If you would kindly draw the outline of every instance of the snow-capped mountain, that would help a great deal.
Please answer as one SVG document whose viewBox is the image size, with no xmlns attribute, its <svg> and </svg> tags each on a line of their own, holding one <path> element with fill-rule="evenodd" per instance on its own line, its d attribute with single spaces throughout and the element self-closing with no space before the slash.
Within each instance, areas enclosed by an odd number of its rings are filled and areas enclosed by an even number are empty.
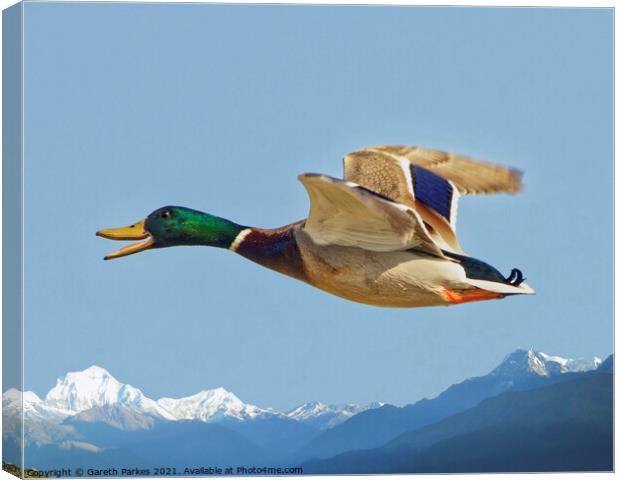
<svg viewBox="0 0 620 480">
<path fill-rule="evenodd" d="M 509 378 L 513 380 L 524 376 L 533 375 L 548 377 L 570 372 L 583 372 L 596 369 L 601 363 L 600 357 L 594 357 L 590 360 L 584 359 L 569 359 L 557 356 L 550 355 L 531 349 L 528 350 L 518 349 L 507 356 L 500 365 L 493 370 L 490 375 Z"/>
<path fill-rule="evenodd" d="M 15 388 L 11 388 L 2 394 L 2 400 L 3 408 L 21 408 L 23 402 L 24 409 L 31 405 L 41 402 L 41 400 L 34 392 L 30 391 L 21 392 Z"/>
<path fill-rule="evenodd" d="M 50 421 L 61 421 L 72 413 L 48 405 L 44 402 L 32 391 L 21 392 L 12 388 L 3 393 L 2 398 L 3 415 L 18 415 L 23 407 L 24 417 L 28 419 L 42 419 Z"/>
<path fill-rule="evenodd" d="M 16 389 L 12 388 L 3 393 L 2 398 L 2 402 L 3 412 L 19 411 L 23 406 L 24 412 L 36 412 L 37 405 L 41 403 L 41 399 L 32 391 L 21 392 Z"/>
<path fill-rule="evenodd" d="M 244 403 L 234 394 L 223 388 L 216 388 L 209 390 L 204 390 L 194 395 L 177 399 L 164 397 L 157 401 L 158 405 L 168 411 L 178 420 L 198 420 L 206 422 L 215 422 L 228 419 L 237 420 L 245 420 L 268 416 L 281 415 L 274 411 L 258 407 L 254 405 Z"/>
<path fill-rule="evenodd" d="M 316 401 L 303 404 L 286 413 L 289 418 L 314 426 L 322 430 L 331 428 L 345 421 L 353 416 L 366 410 L 383 406 L 385 404 L 378 402 L 363 405 L 355 404 L 330 405 Z"/>
<path fill-rule="evenodd" d="M 602 362 L 602 359 L 596 356 L 591 359 L 568 359 L 557 356 L 551 356 L 542 352 L 538 352 L 538 357 L 542 358 L 547 368 L 547 372 L 549 372 L 549 366 L 553 369 L 558 369 L 559 373 L 574 372 L 583 372 L 593 370 L 599 367 Z"/>
<path fill-rule="evenodd" d="M 137 412 L 149 414 L 168 420 L 175 420 L 174 416 L 151 399 L 147 397 L 138 389 L 128 384 L 123 384 L 118 381 L 106 370 L 97 366 L 92 366 L 82 371 L 67 373 L 64 378 L 57 380 L 56 386 L 49 391 L 45 398 L 45 403 L 49 406 L 75 413 L 81 412 L 94 407 L 119 404 L 127 407 Z"/>
<path fill-rule="evenodd" d="M 121 429 L 152 428 L 154 420 L 191 420 L 213 423 L 228 420 L 240 421 L 275 417 L 299 422 L 323 430 L 329 429 L 364 411 L 381 407 L 382 403 L 329 405 L 319 402 L 308 402 L 286 413 L 282 413 L 242 402 L 235 394 L 223 388 L 204 390 L 190 396 L 176 399 L 163 397 L 157 401 L 145 396 L 142 391 L 128 384 L 119 383 L 107 370 L 97 366 L 92 366 L 82 371 L 66 373 L 42 400 L 32 390 L 22 393 L 15 389 L 9 389 L 2 395 L 3 415 L 19 416 L 22 408 L 26 419 L 37 420 L 59 424 L 72 416 L 71 422 L 103 422 Z M 590 360 L 580 359 L 571 359 L 550 355 L 530 349 L 512 351 L 484 380 L 486 396 L 500 393 L 523 383 L 571 372 L 583 372 L 595 369 L 602 363 L 598 356 Z M 464 381 L 470 385 L 476 379 Z"/>
</svg>

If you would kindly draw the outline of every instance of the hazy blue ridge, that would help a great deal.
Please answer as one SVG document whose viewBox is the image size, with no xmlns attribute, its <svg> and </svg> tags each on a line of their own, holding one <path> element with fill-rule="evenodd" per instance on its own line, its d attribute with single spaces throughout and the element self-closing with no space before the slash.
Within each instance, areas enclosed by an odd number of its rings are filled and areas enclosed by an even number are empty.
<svg viewBox="0 0 620 480">
<path fill-rule="evenodd" d="M 599 372 L 603 372 L 613 374 L 613 367 L 614 355 L 612 354 L 607 357 L 601 364 L 597 369 Z"/>
<path fill-rule="evenodd" d="M 318 433 L 316 429 L 287 419 L 275 418 L 257 419 L 243 422 L 207 423 L 199 421 L 167 421 L 133 413 L 130 418 L 142 428 L 122 429 L 117 425 L 108 423 L 109 417 L 93 419 L 94 413 L 102 413 L 100 408 L 88 410 L 89 415 L 79 415 L 66 419 L 62 425 L 56 425 L 45 422 L 31 422 L 34 429 L 27 446 L 28 464 L 40 469 L 63 468 L 105 468 L 116 465 L 156 465 L 165 460 L 166 465 L 179 467 L 209 465 L 216 466 L 241 465 L 276 465 Z M 15 439 L 8 437 L 4 440 L 5 458 L 11 458 L 19 453 Z M 34 440 L 50 437 L 49 429 L 55 434 L 54 442 Z"/>
<path fill-rule="evenodd" d="M 48 444 L 37 447 L 33 445 L 27 448 L 29 465 L 35 465 L 38 469 L 79 467 L 86 468 L 108 468 L 112 466 L 133 465 L 140 466 L 159 465 L 183 467 L 187 466 L 240 464 L 261 462 L 270 457 L 269 453 L 242 435 L 222 425 L 201 422 L 181 421 L 179 422 L 162 422 L 152 429 L 129 431 L 118 431 L 113 434 L 109 425 L 97 423 L 88 425 L 89 438 L 84 437 L 83 441 L 97 447 L 96 451 L 85 450 L 81 444 L 69 448 L 75 440 L 69 440 L 56 445 Z M 90 443 L 92 438 L 98 439 L 98 445 Z M 109 444 L 104 443 L 107 437 Z M 82 430 L 78 425 L 78 432 Z"/>
<path fill-rule="evenodd" d="M 471 378 L 451 386 L 433 399 L 423 399 L 413 404 L 402 407 L 386 405 L 381 408 L 368 410 L 357 415 L 318 436 L 300 452 L 300 457 L 311 458 L 327 458 L 350 450 L 367 449 L 381 446 L 401 433 L 436 422 L 451 415 L 475 406 L 481 401 L 507 391 L 532 389 L 553 383 L 568 381 L 578 377 L 583 374 L 574 372 L 561 373 L 551 372 L 549 376 L 541 376 L 528 369 L 528 350 L 516 350 L 506 357 L 502 363 L 487 375 Z"/>
<path fill-rule="evenodd" d="M 227 427 L 243 436 L 252 442 L 269 452 L 269 459 L 276 460 L 287 458 L 292 454 L 297 451 L 318 435 L 319 431 L 314 427 L 288 419 L 275 417 L 271 418 L 257 419 L 241 422 L 230 421 L 225 424 Z"/>
<path fill-rule="evenodd" d="M 304 466 L 305 473 L 388 473 L 526 471 L 607 471 L 612 468 L 613 454 L 613 376 L 606 373 L 597 371 L 582 374 L 576 379 L 531 390 L 507 392 L 483 401 L 476 407 L 454 415 L 431 425 L 404 433 L 380 448 L 347 452 L 329 459 L 309 461 Z"/>
</svg>

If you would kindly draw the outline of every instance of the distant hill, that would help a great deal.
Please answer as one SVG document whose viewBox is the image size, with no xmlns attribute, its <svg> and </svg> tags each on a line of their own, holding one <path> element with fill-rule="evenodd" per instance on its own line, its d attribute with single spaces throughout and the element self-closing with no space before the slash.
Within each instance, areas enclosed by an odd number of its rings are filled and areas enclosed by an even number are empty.
<svg viewBox="0 0 620 480">
<path fill-rule="evenodd" d="M 598 371 L 581 375 L 577 378 L 531 390 L 507 392 L 483 401 L 477 406 L 430 425 L 404 433 L 380 448 L 347 452 L 328 459 L 307 462 L 304 466 L 305 473 L 406 473 L 545 471 L 610 471 L 613 465 L 613 376 Z"/>
<path fill-rule="evenodd" d="M 116 429 L 123 430 L 137 430 L 153 428 L 158 418 L 150 415 L 134 411 L 125 406 L 116 404 L 109 405 L 97 406 L 80 412 L 64 420 L 66 424 L 95 423 L 105 423 Z"/>
<path fill-rule="evenodd" d="M 601 372 L 609 373 L 612 374 L 613 372 L 613 364 L 614 356 L 610 355 L 605 361 L 601 363 L 597 370 Z"/>
<path fill-rule="evenodd" d="M 297 451 L 318 435 L 319 431 L 313 426 L 285 417 L 273 417 L 269 418 L 259 418 L 242 422 L 228 422 L 221 424 L 238 433 L 269 453 L 264 457 L 263 461 L 275 462 L 287 458 L 292 454 Z"/>
<path fill-rule="evenodd" d="M 221 425 L 202 422 L 180 421 L 162 423 L 148 430 L 137 430 L 119 431 L 103 423 L 86 423 L 90 434 L 88 441 L 66 440 L 57 444 L 47 444 L 27 449 L 28 463 L 42 470 L 54 468 L 106 468 L 125 465 L 146 466 L 160 465 L 181 467 L 198 463 L 215 466 L 233 464 L 255 464 L 269 457 L 269 453 L 242 435 Z M 91 443 L 90 438 L 98 439 L 98 443 Z M 75 424 L 76 427 L 80 433 L 80 424 Z M 103 430 L 96 431 L 97 426 Z"/>
</svg>

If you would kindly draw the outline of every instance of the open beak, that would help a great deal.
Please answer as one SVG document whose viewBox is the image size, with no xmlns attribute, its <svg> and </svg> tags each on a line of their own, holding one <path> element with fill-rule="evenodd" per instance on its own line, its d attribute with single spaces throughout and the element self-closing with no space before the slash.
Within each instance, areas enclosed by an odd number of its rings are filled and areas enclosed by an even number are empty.
<svg viewBox="0 0 620 480">
<path fill-rule="evenodd" d="M 151 248 L 154 242 L 150 234 L 144 229 L 145 219 L 138 222 L 127 227 L 119 228 L 103 229 L 96 232 L 97 236 L 113 240 L 144 240 L 146 241 L 131 244 L 105 256 L 103 260 L 108 260 L 118 258 L 136 253 Z"/>
</svg>

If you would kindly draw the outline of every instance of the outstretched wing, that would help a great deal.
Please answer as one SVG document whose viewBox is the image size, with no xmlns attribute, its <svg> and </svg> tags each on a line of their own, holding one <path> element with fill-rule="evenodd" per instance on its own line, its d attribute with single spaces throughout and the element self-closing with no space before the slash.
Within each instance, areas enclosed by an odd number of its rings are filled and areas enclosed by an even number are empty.
<svg viewBox="0 0 620 480">
<path fill-rule="evenodd" d="M 418 213 L 413 209 L 351 182 L 347 182 L 323 175 L 315 174 L 303 174 L 298 177 L 307 190 L 310 198 L 310 212 L 304 228 L 315 243 L 322 245 L 332 245 L 351 246 L 373 251 L 381 252 L 412 249 L 420 250 L 436 256 L 444 258 L 443 253 L 431 238 Z"/>
<path fill-rule="evenodd" d="M 444 242 L 453 250 L 460 251 L 456 235 L 456 215 L 459 194 L 489 194 L 503 192 L 517 193 L 522 187 L 520 172 L 504 167 L 482 162 L 458 155 L 425 148 L 402 146 L 379 146 L 366 148 L 349 154 L 344 158 L 344 178 L 413 208 L 419 212 L 423 220 L 428 224 L 431 235 L 436 242 Z"/>
<path fill-rule="evenodd" d="M 516 193 L 522 190 L 522 172 L 511 168 L 481 161 L 460 155 L 426 148 L 411 146 L 376 146 L 367 148 L 348 154 L 345 158 L 345 178 L 347 178 L 347 170 L 351 169 L 353 175 L 358 168 L 356 164 L 373 154 L 383 154 L 383 158 L 389 157 L 405 161 L 411 165 L 421 167 L 431 171 L 454 184 L 461 194 L 479 194 Z"/>
</svg>

